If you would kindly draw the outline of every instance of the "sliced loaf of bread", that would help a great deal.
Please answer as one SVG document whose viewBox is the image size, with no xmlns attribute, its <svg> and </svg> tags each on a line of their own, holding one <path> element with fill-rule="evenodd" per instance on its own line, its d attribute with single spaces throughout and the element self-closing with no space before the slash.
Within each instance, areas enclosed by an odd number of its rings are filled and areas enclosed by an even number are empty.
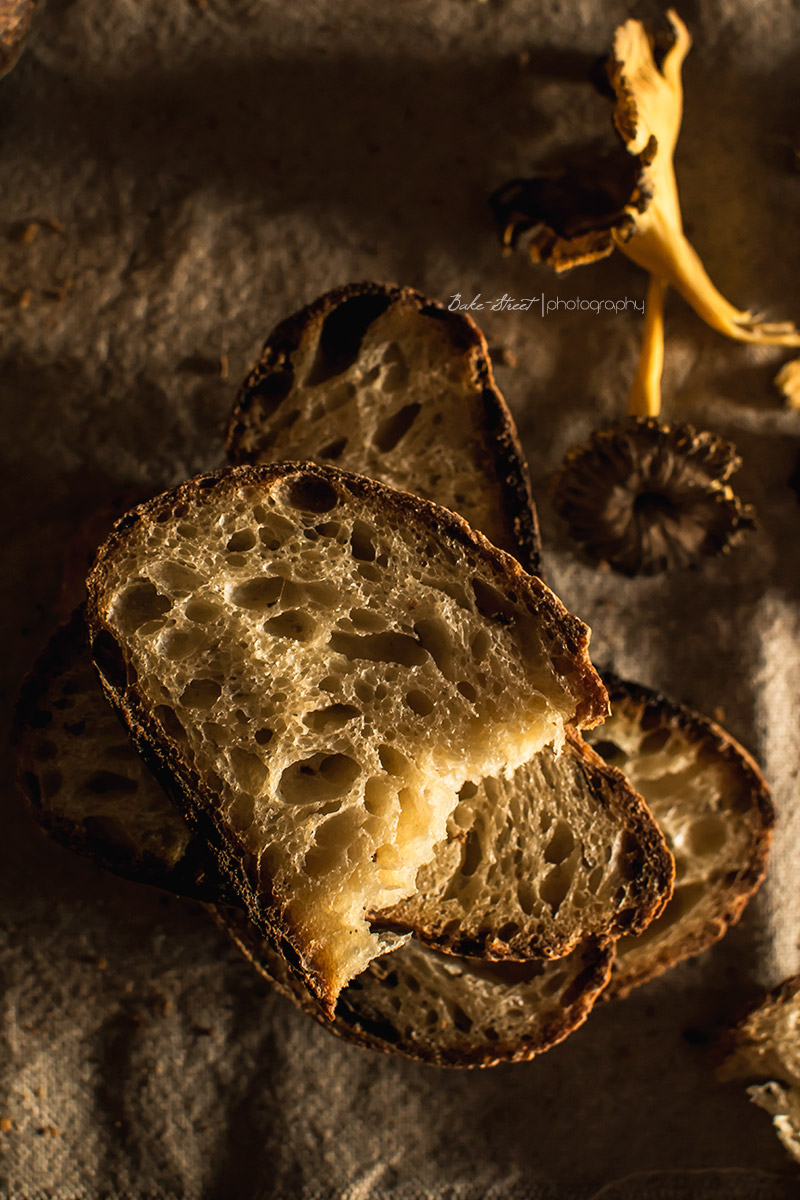
<svg viewBox="0 0 800 1200">
<path fill-rule="evenodd" d="M 495 383 L 485 339 L 472 320 L 410 289 L 369 282 L 333 290 L 279 325 L 267 339 L 258 362 L 242 385 L 228 426 L 228 457 L 235 464 L 302 459 L 332 464 L 427 498 L 460 514 L 495 545 L 513 554 L 531 573 L 539 574 L 540 539 L 527 468 L 513 419 Z"/>
<path fill-rule="evenodd" d="M 712 946 L 739 917 L 763 878 L 775 815 L 767 784 L 752 757 L 717 723 L 642 686 L 607 676 L 613 711 L 603 726 L 586 735 L 605 760 L 623 770 L 647 803 L 676 859 L 675 892 L 660 917 L 638 936 L 619 939 L 613 975 L 606 996 L 621 996 L 682 960 Z"/>
<path fill-rule="evenodd" d="M 343 434 L 334 446 L 339 463 L 456 508 L 474 524 L 529 564 L 529 538 L 513 543 L 524 522 L 502 482 L 506 470 L 515 481 L 527 476 L 510 413 L 484 425 L 462 346 L 476 346 L 473 322 L 456 314 L 445 314 L 453 339 L 438 335 L 436 354 L 428 328 L 442 320 L 441 307 L 416 293 L 369 283 L 332 292 L 280 326 L 267 341 L 260 361 L 243 386 L 229 428 L 229 451 L 235 459 L 264 460 L 297 454 L 322 462 L 329 451 L 328 423 L 333 414 Z M 619 812 L 634 813 L 625 783 L 614 788 L 574 737 L 559 758 L 546 749 L 508 778 L 468 782 L 434 860 L 419 871 L 416 893 L 394 910 L 400 926 L 413 924 L 419 936 L 444 949 L 501 957 L 521 954 L 531 939 L 558 952 L 552 929 L 579 907 L 590 925 L 599 895 L 623 887 L 632 893 L 643 871 L 635 865 L 640 835 L 629 835 L 630 857 L 618 863 L 620 839 Z M 676 962 L 709 946 L 736 920 L 763 876 L 773 814 L 764 779 L 750 757 L 718 726 L 635 685 L 616 683 L 613 721 L 593 733 L 600 749 L 613 746 L 615 728 L 621 728 L 626 751 L 612 747 L 612 757 L 647 799 L 679 861 L 680 884 L 671 903 L 641 937 L 631 936 L 647 922 L 641 912 L 619 945 L 612 985 L 605 994 L 622 994 Z M 331 357 L 331 334 L 350 309 L 360 313 L 337 369 L 317 372 L 312 365 Z M 378 452 L 375 434 L 412 405 L 414 416 L 389 454 Z M 700 764 L 688 788 L 683 787 L 676 761 L 686 764 L 687 754 Z M 623 903 L 611 933 L 621 933 L 633 910 Z M 455 496 L 453 481 L 462 480 L 481 462 L 471 486 Z M 596 813 L 594 830 L 576 818 L 579 807 Z M 670 732 L 669 745 L 654 761 L 651 749 Z M 475 360 L 477 377 L 486 375 L 484 345 Z M 406 390 L 395 388 L 398 353 Z M 611 843 L 618 850 L 604 867 L 601 862 Z M 514 858 L 528 869 L 517 876 L 511 868 Z M 505 408 L 499 397 L 490 406 L 494 413 Z M 568 820 L 555 819 L 562 805 Z"/>
<path fill-rule="evenodd" d="M 356 1044 L 442 1066 L 469 1067 L 529 1059 L 555 1045 L 585 1019 L 609 975 L 614 944 L 591 942 L 563 960 L 493 964 L 441 955 L 412 940 L 370 964 L 341 994 L 333 1021 L 321 1018 L 319 1008 L 279 955 L 242 914 L 232 912 L 230 891 L 211 851 L 189 828 L 143 761 L 103 695 L 84 641 L 81 612 L 52 638 L 26 684 L 18 712 L 17 741 L 21 785 L 42 828 L 62 844 L 126 878 L 225 906 L 210 911 L 247 957 L 301 1010 L 321 1020 L 323 1026 Z"/>
<path fill-rule="evenodd" d="M 234 462 L 303 458 L 323 463 L 335 457 L 338 465 L 431 499 L 457 511 L 530 570 L 539 567 L 537 523 L 524 460 L 513 420 L 494 383 L 486 343 L 472 321 L 411 290 L 371 283 L 334 290 L 280 325 L 267 339 L 261 358 L 242 387 L 229 425 L 228 452 Z M 626 779 L 604 768 L 577 735 L 570 735 L 563 755 L 547 748 L 509 775 L 468 780 L 433 861 L 421 868 L 413 896 L 374 918 L 386 928 L 409 929 L 426 943 L 452 953 L 519 959 L 532 954 L 563 955 L 585 938 L 641 930 L 663 906 L 670 871 L 659 834 Z"/>
<path fill-rule="evenodd" d="M 202 828 L 261 932 L 274 939 L 329 1015 L 343 986 L 398 939 L 371 931 L 367 918 L 414 891 L 417 869 L 430 859 L 467 780 L 515 768 L 547 744 L 561 744 L 566 724 L 593 725 L 605 715 L 607 698 L 587 655 L 588 633 L 543 584 L 447 510 L 360 477 L 305 463 L 232 470 L 198 478 L 126 515 L 101 549 L 88 585 L 87 621 L 96 663 L 107 695 L 189 819 Z M 662 845 L 654 855 L 662 864 L 659 898 L 669 886 L 669 859 Z"/>
</svg>

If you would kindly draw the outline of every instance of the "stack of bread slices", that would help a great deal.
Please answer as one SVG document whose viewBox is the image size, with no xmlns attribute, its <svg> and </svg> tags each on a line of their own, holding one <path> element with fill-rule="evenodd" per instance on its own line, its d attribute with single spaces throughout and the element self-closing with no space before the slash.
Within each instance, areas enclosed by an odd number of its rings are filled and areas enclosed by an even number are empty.
<svg viewBox="0 0 800 1200">
<path fill-rule="evenodd" d="M 719 726 L 638 686 L 600 678 L 588 658 L 588 631 L 541 582 L 538 527 L 524 458 L 510 413 L 496 387 L 484 338 L 472 322 L 409 289 L 367 283 L 332 292 L 276 328 L 240 392 L 227 431 L 228 468 L 189 481 L 123 515 L 97 553 L 85 607 L 54 637 L 23 689 L 17 725 L 21 785 L 42 828 L 120 874 L 201 900 L 259 971 L 303 1010 L 349 1041 L 440 1065 L 477 1066 L 532 1058 L 578 1027 L 600 995 L 620 995 L 716 940 L 738 916 L 763 875 L 773 813 L 765 784 L 754 762 Z"/>
</svg>

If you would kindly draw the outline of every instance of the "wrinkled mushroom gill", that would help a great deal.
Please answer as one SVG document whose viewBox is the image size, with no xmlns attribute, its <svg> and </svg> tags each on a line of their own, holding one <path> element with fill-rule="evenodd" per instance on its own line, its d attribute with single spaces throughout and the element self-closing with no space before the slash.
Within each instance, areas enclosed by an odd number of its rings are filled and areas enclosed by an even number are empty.
<svg viewBox="0 0 800 1200">
<path fill-rule="evenodd" d="M 687 425 L 666 426 L 651 418 L 634 418 L 594 433 L 588 445 L 570 450 L 557 478 L 554 491 L 555 508 L 567 522 L 572 536 L 590 556 L 627 575 L 648 574 L 690 565 L 702 557 L 727 551 L 744 531 L 755 526 L 754 510 L 740 501 L 726 481 L 740 463 L 731 444 L 709 433 L 699 433 Z"/>
</svg>

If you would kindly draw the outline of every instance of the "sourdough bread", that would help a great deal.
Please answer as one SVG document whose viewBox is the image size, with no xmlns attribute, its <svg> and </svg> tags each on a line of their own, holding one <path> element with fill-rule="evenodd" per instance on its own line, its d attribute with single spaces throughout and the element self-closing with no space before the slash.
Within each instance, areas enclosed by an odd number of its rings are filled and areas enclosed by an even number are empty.
<svg viewBox="0 0 800 1200">
<path fill-rule="evenodd" d="M 539 568 L 537 524 L 524 460 L 512 418 L 494 384 L 485 341 L 473 322 L 413 291 L 376 284 L 361 284 L 333 291 L 278 326 L 268 338 L 260 360 L 241 388 L 229 425 L 228 452 L 234 462 L 301 458 L 323 463 L 335 457 L 338 465 L 423 496 L 458 511 L 501 548 L 510 549 L 528 569 Z M 605 770 L 577 736 L 571 735 L 563 755 L 546 749 L 510 774 L 467 781 L 434 859 L 419 870 L 414 895 L 373 919 L 385 928 L 412 929 L 420 940 L 445 951 L 497 959 L 563 955 L 585 938 L 643 929 L 661 909 L 669 890 L 671 866 L 658 832 L 624 777 Z"/>
<path fill-rule="evenodd" d="M 441 1067 L 488 1067 L 499 1063 L 527 1061 L 555 1046 L 584 1022 L 609 977 L 614 943 L 592 941 L 558 961 L 532 960 L 522 963 L 494 963 L 439 953 L 412 940 L 373 962 L 341 992 L 333 1021 L 325 1020 L 276 951 L 240 913 L 220 908 L 216 919 L 249 961 L 292 1002 L 345 1040 L 374 1050 L 389 1052 Z"/>
<path fill-rule="evenodd" d="M 544 586 L 450 512 L 360 477 L 308 464 L 283 464 L 201 476 L 123 517 L 101 550 L 88 584 L 87 619 L 94 656 L 107 695 L 189 819 L 206 826 L 213 848 L 262 933 L 275 939 L 327 1013 L 332 1013 L 339 990 L 373 958 L 397 943 L 395 934 L 371 932 L 366 916 L 413 892 L 417 869 L 432 856 L 465 781 L 518 766 L 545 745 L 562 742 L 566 723 L 592 725 L 606 713 L 605 693 L 587 655 L 588 632 Z"/>
<path fill-rule="evenodd" d="M 68 626 L 55 634 L 26 685 L 18 713 L 19 778 L 40 827 L 63 844 L 124 877 L 225 906 L 209 910 L 237 945 L 293 1004 L 351 1043 L 441 1066 L 482 1067 L 502 1062 L 527 1060 L 555 1045 L 585 1019 L 609 975 L 614 943 L 592 942 L 560 961 L 495 964 L 441 955 L 412 941 L 373 962 L 341 993 L 333 1021 L 321 1018 L 319 1008 L 280 957 L 243 915 L 234 913 L 213 855 L 202 840 L 195 838 L 127 737 L 127 733 L 104 698 L 84 641 L 82 614 L 78 612 Z"/>
<path fill-rule="evenodd" d="M 571 729 L 561 754 L 547 746 L 508 775 L 499 775 L 464 785 L 448 825 L 448 837 L 418 873 L 415 893 L 378 917 L 379 922 L 390 928 L 413 928 L 420 941 L 447 952 L 493 959 L 523 959 L 535 954 L 557 959 L 590 936 L 614 936 L 644 929 L 663 908 L 670 893 L 672 862 L 658 829 L 626 777 L 606 763 Z"/>
<path fill-rule="evenodd" d="M 775 815 L 766 782 L 752 758 L 719 724 L 640 685 L 607 676 L 613 711 L 602 727 L 586 735 L 605 760 L 621 769 L 646 801 L 676 860 L 675 892 L 660 917 L 638 936 L 620 938 L 612 979 L 605 997 L 621 996 L 680 961 L 703 950 L 718 940 L 739 917 L 763 878 Z"/>
<path fill-rule="evenodd" d="M 155 885 L 178 894 L 207 901 L 234 903 L 235 899 L 202 840 L 191 831 L 149 772 L 113 708 L 105 701 L 86 643 L 82 608 L 51 639 L 24 684 L 17 707 L 14 737 L 18 766 L 18 782 L 40 827 L 61 844 L 123 877 Z"/>
<path fill-rule="evenodd" d="M 259 360 L 241 388 L 228 426 L 228 459 L 235 464 L 305 459 L 341 467 L 431 500 L 457 512 L 498 547 L 514 555 L 529 572 L 539 574 L 540 539 L 527 468 L 513 419 L 494 381 L 488 350 L 482 334 L 467 314 L 454 313 L 412 289 L 365 282 L 332 291 L 280 324 L 266 341 Z"/>
</svg>

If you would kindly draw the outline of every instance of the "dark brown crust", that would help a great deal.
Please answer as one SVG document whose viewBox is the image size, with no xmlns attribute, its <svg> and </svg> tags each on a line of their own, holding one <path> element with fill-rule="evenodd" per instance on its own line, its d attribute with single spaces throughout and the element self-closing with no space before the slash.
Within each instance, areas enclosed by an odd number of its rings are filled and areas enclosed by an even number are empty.
<svg viewBox="0 0 800 1200">
<path fill-rule="evenodd" d="M 537 514 L 531 491 L 528 468 L 512 416 L 495 382 L 488 348 L 482 333 L 468 315 L 450 312 L 446 307 L 411 288 L 372 282 L 361 282 L 331 291 L 280 323 L 265 341 L 258 361 L 239 390 L 227 429 L 226 450 L 230 462 L 236 465 L 254 462 L 258 451 L 246 452 L 242 445 L 242 436 L 249 427 L 269 424 L 259 412 L 257 389 L 268 377 L 284 370 L 290 364 L 300 344 L 314 326 L 321 326 L 327 317 L 348 300 L 361 296 L 385 297 L 389 305 L 403 304 L 412 307 L 421 315 L 439 315 L 453 332 L 454 353 L 470 358 L 484 413 L 483 440 L 489 468 L 508 527 L 508 543 L 501 548 L 513 554 L 530 574 L 540 574 L 541 542 Z"/>
<path fill-rule="evenodd" d="M 357 993 L 343 992 L 333 1020 L 324 1016 L 318 1007 L 285 969 L 280 957 L 265 946 L 255 927 L 237 912 L 218 908 L 212 911 L 217 923 L 256 970 L 301 1011 L 312 1017 L 328 1031 L 351 1043 L 366 1049 L 399 1056 L 441 1068 L 485 1068 L 504 1063 L 529 1061 L 562 1041 L 585 1021 L 610 976 L 615 944 L 609 940 L 594 940 L 585 944 L 586 966 L 570 989 L 576 993 L 571 1003 L 546 1025 L 535 1042 L 515 1041 L 509 1044 L 475 1038 L 461 1050 L 444 1049 L 438 1044 L 436 1035 L 420 1031 L 418 1038 L 409 1039 L 388 1019 L 380 1023 L 359 1012 Z"/>
<path fill-rule="evenodd" d="M 685 959 L 700 953 L 722 938 L 729 928 L 738 922 L 748 902 L 763 881 L 776 814 L 768 786 L 755 760 L 728 732 L 715 722 L 684 705 L 673 702 L 656 691 L 606 673 L 605 678 L 612 704 L 619 702 L 657 712 L 661 723 L 682 731 L 696 743 L 723 759 L 733 774 L 738 775 L 753 798 L 751 835 L 741 868 L 732 879 L 727 877 L 719 888 L 717 909 L 702 928 L 688 933 L 679 945 L 666 947 L 648 961 L 627 967 L 623 955 L 616 960 L 611 980 L 603 999 L 624 997 L 634 988 L 643 984 Z"/>
<path fill-rule="evenodd" d="M 105 592 L 109 560 L 126 545 L 136 528 L 157 522 L 159 515 L 170 513 L 174 505 L 200 503 L 211 495 L 241 487 L 269 489 L 295 473 L 314 477 L 396 516 L 398 523 L 417 520 L 437 538 L 449 539 L 478 556 L 505 594 L 513 592 L 530 611 L 550 618 L 562 632 L 564 653 L 570 657 L 583 698 L 577 704 L 576 721 L 590 726 L 607 715 L 606 692 L 588 657 L 588 629 L 572 615 L 539 579 L 524 572 L 515 558 L 498 550 L 449 510 L 362 477 L 309 463 L 282 463 L 259 466 L 243 466 L 201 475 L 141 505 L 119 520 L 99 552 L 88 582 L 86 621 L 94 658 L 107 698 L 122 716 L 140 753 L 195 832 L 207 840 L 224 874 L 241 897 L 252 919 L 265 934 L 280 942 L 299 967 L 299 953 L 274 896 L 266 897 L 252 886 L 249 876 L 253 864 L 244 861 L 228 830 L 217 814 L 213 793 L 183 760 L 178 746 L 162 735 L 128 669 L 127 684 L 108 678 L 108 667 L 103 665 L 102 637 L 116 640 L 106 621 Z M 335 1001 L 318 979 L 303 971 L 303 981 L 328 1012 Z"/>
<path fill-rule="evenodd" d="M 47 715 L 42 706 L 56 679 L 72 667 L 78 654 L 89 655 L 85 637 L 83 606 L 73 612 L 69 621 L 57 629 L 24 682 L 18 699 L 11 742 L 17 753 L 17 784 L 35 821 L 44 832 L 69 850 L 91 859 L 99 866 L 121 877 L 160 888 L 178 895 L 203 901 L 236 904 L 236 899 L 203 842 L 197 837 L 192 838 L 180 860 L 171 866 L 153 854 L 139 853 L 116 846 L 90 832 L 83 826 L 58 814 L 37 793 L 38 765 L 33 758 L 30 747 L 31 735 Z M 98 681 L 97 688 L 97 704 L 106 704 Z M 120 723 L 120 735 L 127 737 L 127 729 Z"/>
<path fill-rule="evenodd" d="M 579 759 L 583 770 L 593 778 L 592 792 L 603 807 L 615 810 L 630 842 L 628 857 L 632 879 L 633 903 L 615 912 L 608 928 L 592 931 L 595 936 L 619 937 L 623 934 L 641 932 L 663 911 L 671 895 L 674 878 L 674 860 L 658 827 L 645 803 L 622 772 L 606 763 L 573 729 L 567 728 L 564 752 Z M 414 936 L 423 943 L 443 953 L 494 960 L 521 960 L 532 957 L 559 959 L 571 951 L 586 937 L 586 930 L 579 928 L 560 937 L 520 935 L 501 943 L 488 935 L 479 939 L 469 937 L 457 931 L 446 931 L 449 923 L 446 919 L 442 926 L 414 924 Z M 372 920 L 376 926 L 398 930 L 409 927 L 377 913 Z"/>
</svg>

